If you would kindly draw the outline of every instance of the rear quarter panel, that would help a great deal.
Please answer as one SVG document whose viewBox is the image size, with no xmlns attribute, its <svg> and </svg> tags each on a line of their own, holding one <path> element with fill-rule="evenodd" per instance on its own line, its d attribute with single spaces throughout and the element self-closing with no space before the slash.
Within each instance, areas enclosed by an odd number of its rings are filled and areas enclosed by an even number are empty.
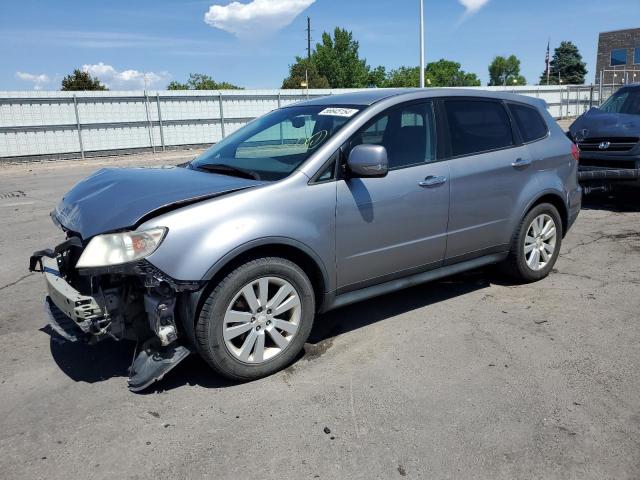
<svg viewBox="0 0 640 480">
<path fill-rule="evenodd" d="M 527 144 L 532 156 L 535 175 L 540 190 L 528 203 L 524 205 L 520 213 L 520 219 L 524 214 L 537 199 L 546 194 L 557 194 L 564 202 L 570 217 L 579 211 L 581 203 L 581 189 L 577 180 L 578 163 L 573 157 L 571 151 L 572 143 L 554 119 L 550 116 L 546 110 L 540 109 L 549 127 L 549 135 L 544 139 Z"/>
</svg>

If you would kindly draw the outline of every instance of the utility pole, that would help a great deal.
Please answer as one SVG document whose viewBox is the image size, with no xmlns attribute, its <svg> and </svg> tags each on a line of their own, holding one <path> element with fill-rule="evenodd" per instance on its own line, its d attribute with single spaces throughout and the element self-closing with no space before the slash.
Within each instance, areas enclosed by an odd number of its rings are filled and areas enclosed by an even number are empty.
<svg viewBox="0 0 640 480">
<path fill-rule="evenodd" d="M 425 67 L 424 44 L 424 0 L 420 0 L 420 88 L 425 88 Z"/>
<path fill-rule="evenodd" d="M 310 17 L 307 17 L 307 57 L 310 62 L 311 56 L 311 24 Z"/>
<path fill-rule="evenodd" d="M 545 61 L 546 65 L 546 69 L 547 87 L 550 83 L 550 36 L 548 40 L 548 45 L 546 53 L 546 57 Z"/>
</svg>

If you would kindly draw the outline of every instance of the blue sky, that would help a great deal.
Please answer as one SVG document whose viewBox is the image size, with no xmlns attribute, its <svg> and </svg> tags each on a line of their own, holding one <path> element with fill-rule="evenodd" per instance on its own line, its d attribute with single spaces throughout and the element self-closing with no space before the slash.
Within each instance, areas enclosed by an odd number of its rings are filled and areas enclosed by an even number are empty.
<svg viewBox="0 0 640 480">
<path fill-rule="evenodd" d="M 58 90 L 61 78 L 75 68 L 85 67 L 114 89 L 140 89 L 144 83 L 144 71 L 150 88 L 162 88 L 171 80 L 185 80 L 190 72 L 210 73 L 217 81 L 228 81 L 249 88 L 278 88 L 296 54 L 304 56 L 306 44 L 305 29 L 307 14 L 312 18 L 313 37 L 318 40 L 322 32 L 339 26 L 352 30 L 360 45 L 361 55 L 373 66 L 381 64 L 389 68 L 418 64 L 418 0 L 241 0 L 230 6 L 229 0 L 83 0 L 0 0 L 0 41 L 3 47 L 0 65 L 0 90 Z M 543 70 L 547 40 L 550 36 L 552 47 L 562 40 L 571 40 L 580 48 L 589 69 L 588 81 L 593 81 L 598 32 L 640 26 L 640 0 L 425 0 L 427 62 L 443 58 L 459 61 L 466 71 L 476 72 L 486 84 L 487 67 L 493 56 L 515 54 L 522 60 L 522 73 L 534 84 Z"/>
</svg>

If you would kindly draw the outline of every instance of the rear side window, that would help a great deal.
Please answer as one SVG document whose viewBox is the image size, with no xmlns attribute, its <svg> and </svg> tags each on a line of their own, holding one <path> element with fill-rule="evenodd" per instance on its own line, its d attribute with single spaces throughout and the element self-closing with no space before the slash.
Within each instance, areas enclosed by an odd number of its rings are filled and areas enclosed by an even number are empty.
<svg viewBox="0 0 640 480">
<path fill-rule="evenodd" d="M 517 104 L 508 104 L 524 142 L 531 142 L 545 137 L 548 132 L 547 124 L 546 123 L 536 108 Z"/>
<path fill-rule="evenodd" d="M 451 138 L 453 156 L 467 155 L 509 147 L 514 145 L 512 130 L 508 114 L 501 102 L 478 100 L 445 100 L 445 107 Z"/>
</svg>

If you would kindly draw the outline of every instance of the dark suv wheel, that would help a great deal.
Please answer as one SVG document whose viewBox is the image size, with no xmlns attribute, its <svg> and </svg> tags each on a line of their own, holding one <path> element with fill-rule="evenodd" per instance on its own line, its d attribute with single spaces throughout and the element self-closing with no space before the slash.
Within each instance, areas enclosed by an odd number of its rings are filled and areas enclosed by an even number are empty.
<svg viewBox="0 0 640 480">
<path fill-rule="evenodd" d="M 196 324 L 196 337 L 198 350 L 204 359 L 217 371 L 227 377 L 239 380 L 251 380 L 269 375 L 285 367 L 294 360 L 301 350 L 310 333 L 315 313 L 315 302 L 312 284 L 300 267 L 285 258 L 269 257 L 253 260 L 235 269 L 222 280 L 206 299 Z"/>
<path fill-rule="evenodd" d="M 561 218 L 555 206 L 547 203 L 542 203 L 534 207 L 526 214 L 513 238 L 509 255 L 504 264 L 507 271 L 514 279 L 524 282 L 533 282 L 546 277 L 554 266 L 560 251 L 563 234 Z"/>
</svg>

